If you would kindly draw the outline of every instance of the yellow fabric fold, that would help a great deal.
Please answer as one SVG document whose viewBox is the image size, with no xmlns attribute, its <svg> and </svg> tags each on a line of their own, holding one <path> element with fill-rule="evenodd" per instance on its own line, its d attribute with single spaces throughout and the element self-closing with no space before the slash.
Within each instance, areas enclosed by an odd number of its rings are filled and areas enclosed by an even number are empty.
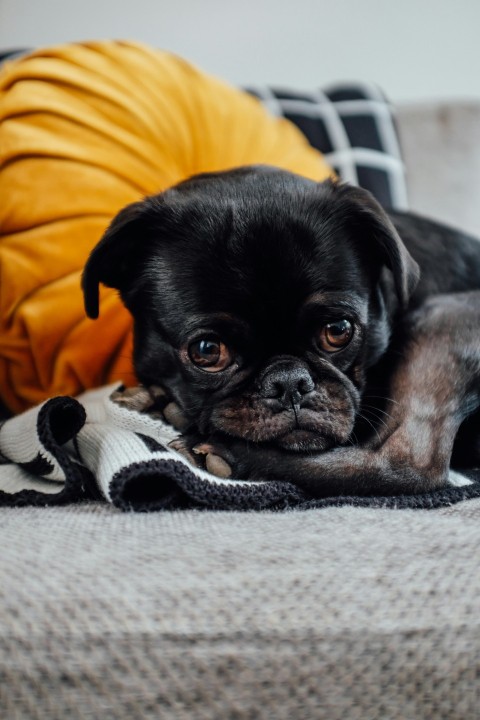
<svg viewBox="0 0 480 720">
<path fill-rule="evenodd" d="M 131 319 L 113 290 L 102 291 L 99 321 L 85 318 L 79 276 L 89 254 L 113 216 L 126 204 L 160 191 L 196 173 L 227 169 L 253 163 L 265 163 L 283 167 L 319 181 L 332 174 L 322 157 L 290 122 L 270 116 L 256 99 L 203 72 L 174 55 L 138 43 L 113 41 L 72 44 L 40 50 L 7 64 L 0 73 L 0 398 L 14 411 L 20 411 L 51 396 L 61 394 L 75 395 L 83 390 L 122 378 L 127 382 L 135 382 L 131 361 Z"/>
</svg>

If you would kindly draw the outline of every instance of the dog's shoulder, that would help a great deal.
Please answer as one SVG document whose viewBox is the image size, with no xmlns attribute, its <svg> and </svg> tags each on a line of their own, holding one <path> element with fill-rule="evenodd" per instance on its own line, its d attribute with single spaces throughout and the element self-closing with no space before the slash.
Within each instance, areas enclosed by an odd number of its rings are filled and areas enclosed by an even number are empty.
<svg viewBox="0 0 480 720">
<path fill-rule="evenodd" d="M 462 291 L 480 288 L 480 240 L 454 228 L 410 212 L 397 212 L 389 211 L 390 218 L 408 250 L 421 269 L 421 277 L 413 299 L 418 301 L 431 294 Z"/>
</svg>

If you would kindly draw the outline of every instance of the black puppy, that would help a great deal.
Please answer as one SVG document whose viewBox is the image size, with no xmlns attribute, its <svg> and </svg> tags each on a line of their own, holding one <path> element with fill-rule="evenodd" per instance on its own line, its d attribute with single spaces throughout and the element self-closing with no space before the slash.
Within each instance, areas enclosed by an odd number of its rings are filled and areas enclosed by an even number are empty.
<svg viewBox="0 0 480 720">
<path fill-rule="evenodd" d="M 236 476 L 286 478 L 306 486 L 315 494 L 338 492 L 421 492 L 445 481 L 455 436 L 466 417 L 475 414 L 480 404 L 480 293 L 438 300 L 431 296 L 480 289 L 480 242 L 420 218 L 404 214 L 387 214 L 365 190 L 330 181 L 320 184 L 272 167 L 254 166 L 221 173 L 196 176 L 160 194 L 128 206 L 118 214 L 91 255 L 84 272 L 83 285 L 88 316 L 98 317 L 98 283 L 119 289 L 121 298 L 134 317 L 134 366 L 143 385 L 162 385 L 180 409 L 188 427 L 187 440 L 204 452 L 218 452 L 228 459 Z M 446 413 L 453 420 L 427 433 L 424 428 Z"/>
</svg>

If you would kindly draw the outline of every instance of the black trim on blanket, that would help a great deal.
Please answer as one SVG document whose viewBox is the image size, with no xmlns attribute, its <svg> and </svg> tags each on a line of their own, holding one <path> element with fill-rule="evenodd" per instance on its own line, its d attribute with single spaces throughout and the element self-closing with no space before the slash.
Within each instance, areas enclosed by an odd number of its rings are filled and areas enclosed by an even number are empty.
<svg viewBox="0 0 480 720">
<path fill-rule="evenodd" d="M 135 432 L 136 437 L 138 437 L 145 445 L 150 452 L 168 451 L 167 447 L 159 442 L 155 439 L 149 436 L 139 432 Z"/>
<path fill-rule="evenodd" d="M 111 480 L 110 493 L 113 504 L 122 510 L 141 512 L 191 508 L 229 511 L 270 510 L 278 511 L 292 509 L 304 510 L 334 506 L 348 506 L 393 509 L 433 509 L 452 505 L 458 502 L 480 496 L 480 470 L 468 474 L 475 484 L 461 487 L 449 487 L 425 494 L 413 495 L 360 497 L 356 496 L 343 496 L 312 499 L 292 483 L 272 481 L 246 484 L 241 481 L 224 483 L 202 478 L 184 464 L 176 461 L 155 459 L 131 465 L 119 471 Z"/>
<path fill-rule="evenodd" d="M 18 466 L 24 470 L 34 475 L 41 476 L 45 476 L 51 473 L 54 469 L 54 464 L 47 459 L 42 453 L 38 452 L 35 458 L 28 462 L 18 463 Z"/>
<path fill-rule="evenodd" d="M 10 463 L 10 461 L 0 450 L 0 465 Z M 1 431 L 1 430 L 6 421 L 4 420 L 2 421 L 0 421 L 0 433 Z"/>
<path fill-rule="evenodd" d="M 278 482 L 245 484 L 240 481 L 224 483 L 199 477 L 194 471 L 181 462 L 161 459 L 152 460 L 134 464 L 118 472 L 112 479 L 110 486 L 110 493 L 113 504 L 123 510 L 140 512 L 173 509 L 200 508 L 222 510 L 242 510 L 285 509 L 296 506 L 307 498 L 303 492 L 290 483 Z"/>
<path fill-rule="evenodd" d="M 433 492 L 415 495 L 379 496 L 342 496 L 311 500 L 303 504 L 299 509 L 309 509 L 333 506 L 337 507 L 348 506 L 393 509 L 411 509 L 428 510 L 450 506 L 463 501 L 480 497 L 480 468 L 463 473 L 472 480 L 473 484 L 460 487 L 446 487 Z"/>
<path fill-rule="evenodd" d="M 65 450 L 61 446 L 76 435 L 84 424 L 86 419 L 85 408 L 72 397 L 57 397 L 49 400 L 42 406 L 38 414 L 36 427 L 39 440 L 46 451 L 45 458 L 49 454 L 57 461 L 65 475 L 66 480 L 58 493 L 47 494 L 34 490 L 23 490 L 13 495 L 0 490 L 0 505 L 12 506 L 35 505 L 43 506 L 64 504 L 84 499 L 98 497 L 98 492 L 93 495 L 91 473 L 85 468 L 72 461 Z M 20 467 L 27 465 L 27 470 L 32 471 L 32 463 L 22 463 Z M 49 461 L 50 473 L 54 465 Z"/>
<path fill-rule="evenodd" d="M 124 511 L 146 512 L 173 509 L 184 509 L 195 506 L 192 500 L 183 490 L 182 485 L 188 483 L 190 477 L 195 477 L 187 467 L 178 461 L 157 459 L 153 460 L 135 463 L 117 472 L 113 477 L 110 483 L 110 496 L 113 504 Z"/>
</svg>

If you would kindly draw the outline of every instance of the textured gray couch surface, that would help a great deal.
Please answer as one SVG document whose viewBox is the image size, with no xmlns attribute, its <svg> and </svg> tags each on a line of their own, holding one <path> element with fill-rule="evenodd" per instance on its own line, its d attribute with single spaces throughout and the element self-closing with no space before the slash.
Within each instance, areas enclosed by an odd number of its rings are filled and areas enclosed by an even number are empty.
<svg viewBox="0 0 480 720">
<path fill-rule="evenodd" d="M 1 509 L 0 522 L 0 718 L 117 718 L 216 719 L 245 718 L 353 720 L 401 719 L 470 720 L 479 718 L 480 696 L 480 500 L 472 500 L 439 510 L 390 510 L 346 507 L 281 513 L 219 513 L 192 511 L 146 515 L 125 514 L 99 503 L 53 508 Z M 398 124 L 408 165 L 411 207 L 480 235 L 479 181 L 480 104 L 401 108 Z"/>
<path fill-rule="evenodd" d="M 131 515 L 95 504 L 65 508 L 3 510 L 1 522 L 3 582 L 0 643 L 2 718 L 115 718 L 182 719 L 271 718 L 277 720 L 415 719 L 460 720 L 478 718 L 480 655 L 478 552 L 480 537 L 480 499 L 437 511 L 403 511 L 345 508 L 283 513 L 229 513 L 189 512 Z"/>
</svg>

